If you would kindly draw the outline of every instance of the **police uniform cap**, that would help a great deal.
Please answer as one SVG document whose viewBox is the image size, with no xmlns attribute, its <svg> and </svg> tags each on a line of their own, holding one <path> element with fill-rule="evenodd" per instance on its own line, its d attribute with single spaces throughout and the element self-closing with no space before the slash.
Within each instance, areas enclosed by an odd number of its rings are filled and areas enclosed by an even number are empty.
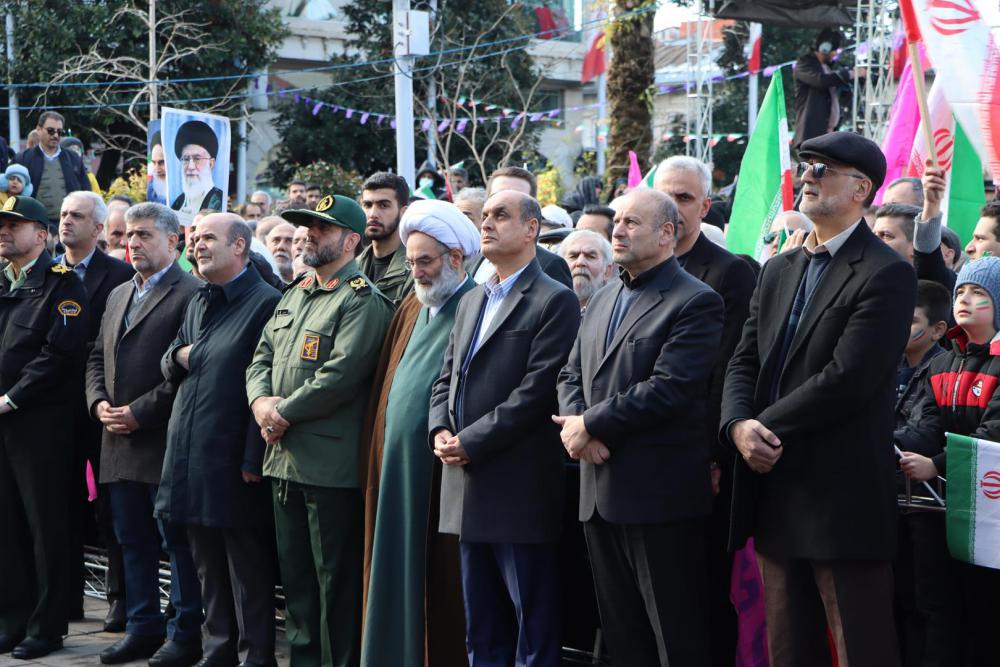
<svg viewBox="0 0 1000 667">
<path fill-rule="evenodd" d="M 291 209 L 280 213 L 281 217 L 296 226 L 304 226 L 315 220 L 343 227 L 362 235 L 366 225 L 366 217 L 360 205 L 350 197 L 339 195 L 327 195 L 318 202 L 315 210 L 303 209 Z"/>
<path fill-rule="evenodd" d="M 873 190 L 878 190 L 884 182 L 887 167 L 885 157 L 877 143 L 852 132 L 840 131 L 822 135 L 802 142 L 799 149 L 799 155 L 802 160 L 813 159 L 820 162 L 829 161 L 853 167 L 869 178 L 873 183 Z"/>
<path fill-rule="evenodd" d="M 9 197 L 0 210 L 0 220 L 7 219 L 15 219 L 32 221 L 42 225 L 47 229 L 48 227 L 48 215 L 45 206 L 39 201 L 31 197 L 21 195 Z"/>
<path fill-rule="evenodd" d="M 178 130 L 175 141 L 175 152 L 177 157 L 181 159 L 183 148 L 188 145 L 198 145 L 205 149 L 212 158 L 216 158 L 218 151 L 218 139 L 215 133 L 207 123 L 199 120 L 191 120 L 182 124 Z"/>
</svg>

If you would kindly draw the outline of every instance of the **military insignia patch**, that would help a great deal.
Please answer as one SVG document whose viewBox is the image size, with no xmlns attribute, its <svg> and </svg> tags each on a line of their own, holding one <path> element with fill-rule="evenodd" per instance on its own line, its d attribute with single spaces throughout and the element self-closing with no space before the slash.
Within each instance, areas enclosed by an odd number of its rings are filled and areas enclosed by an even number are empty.
<svg viewBox="0 0 1000 667">
<path fill-rule="evenodd" d="M 82 311 L 80 304 L 71 300 L 65 300 L 58 304 L 57 309 L 60 314 L 67 317 L 77 317 Z"/>
<path fill-rule="evenodd" d="M 315 210 L 318 212 L 324 212 L 333 207 L 335 200 L 334 196 L 330 195 L 327 195 L 320 200 L 317 204 Z"/>
<path fill-rule="evenodd" d="M 314 361 L 318 361 L 320 340 L 319 335 L 306 333 L 303 340 L 302 348 L 300 353 L 300 357 L 305 360 Z"/>
<path fill-rule="evenodd" d="M 350 281 L 349 286 L 356 290 L 360 290 L 368 285 L 366 281 L 363 277 L 358 277 Z"/>
<path fill-rule="evenodd" d="M 336 287 L 339 283 L 340 282 L 339 278 L 334 278 L 329 281 L 328 282 L 325 287 L 328 289 L 332 289 Z"/>
<path fill-rule="evenodd" d="M 16 203 L 16 197 L 12 196 L 5 202 L 2 208 L 3 211 L 11 211 L 15 209 Z"/>
<path fill-rule="evenodd" d="M 63 264 L 57 263 L 51 266 L 51 272 L 58 274 L 64 274 L 69 272 L 72 270 Z"/>
<path fill-rule="evenodd" d="M 303 289 L 307 288 L 312 285 L 314 278 L 310 275 L 303 279 L 298 285 L 298 287 Z"/>
</svg>

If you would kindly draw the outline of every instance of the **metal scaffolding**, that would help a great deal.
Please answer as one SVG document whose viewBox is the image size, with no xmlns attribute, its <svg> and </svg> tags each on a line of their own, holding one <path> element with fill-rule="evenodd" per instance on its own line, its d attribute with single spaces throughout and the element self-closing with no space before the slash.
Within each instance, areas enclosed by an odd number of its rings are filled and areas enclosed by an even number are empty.
<svg viewBox="0 0 1000 667">
<path fill-rule="evenodd" d="M 856 64 L 867 68 L 867 76 L 863 79 L 855 78 L 852 102 L 852 118 L 854 128 L 865 136 L 880 143 L 886 131 L 890 113 L 895 94 L 896 86 L 893 76 L 893 42 L 898 32 L 898 3 L 881 0 L 859 0 L 857 5 L 855 27 L 858 49 L 855 56 Z"/>
<path fill-rule="evenodd" d="M 686 41 L 688 78 L 687 93 L 686 134 L 689 138 L 686 147 L 686 153 L 706 163 L 711 163 L 712 159 L 713 109 L 713 65 L 712 40 L 713 18 L 715 11 L 715 0 L 697 0 L 696 6 L 697 18 L 694 27 L 694 34 L 688 33 Z"/>
</svg>

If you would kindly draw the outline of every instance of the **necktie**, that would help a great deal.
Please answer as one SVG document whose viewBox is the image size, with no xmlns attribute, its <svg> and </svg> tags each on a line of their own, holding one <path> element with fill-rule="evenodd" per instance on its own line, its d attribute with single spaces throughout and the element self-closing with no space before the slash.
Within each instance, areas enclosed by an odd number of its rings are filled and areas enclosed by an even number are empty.
<svg viewBox="0 0 1000 667">
<path fill-rule="evenodd" d="M 805 274 L 798 287 L 793 304 L 775 366 L 771 390 L 771 398 L 772 402 L 778 398 L 779 382 L 784 365 L 802 315 L 808 306 L 832 258 L 829 252 L 825 251 L 813 255 L 808 264 Z"/>
</svg>

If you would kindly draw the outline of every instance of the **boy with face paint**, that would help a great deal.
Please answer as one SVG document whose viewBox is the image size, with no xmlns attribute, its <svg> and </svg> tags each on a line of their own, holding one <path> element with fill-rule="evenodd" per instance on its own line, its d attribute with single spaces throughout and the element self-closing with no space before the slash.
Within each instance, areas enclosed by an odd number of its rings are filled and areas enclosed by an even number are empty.
<svg viewBox="0 0 1000 667">
<path fill-rule="evenodd" d="M 905 427 L 912 411 L 919 403 L 925 393 L 926 378 L 931 360 L 946 351 L 939 343 L 944 337 L 948 329 L 949 314 L 951 310 L 951 295 L 945 287 L 932 281 L 920 280 L 918 284 L 916 304 L 911 325 L 910 336 L 897 371 L 897 398 L 895 414 L 897 429 Z"/>
<path fill-rule="evenodd" d="M 899 460 L 901 472 L 916 483 L 946 477 L 945 432 L 1000 442 L 1000 335 L 1000 257 L 987 257 L 966 263 L 958 275 L 954 292 L 953 313 L 956 324 L 947 334 L 951 349 L 931 360 L 923 399 L 913 410 L 905 427 L 896 431 L 893 439 L 902 453 Z M 929 659 L 934 655 L 944 662 L 924 662 L 920 664 L 949 664 L 945 656 L 958 656 L 963 643 L 967 648 L 966 664 L 987 664 L 992 646 L 989 642 L 995 631 L 991 624 L 996 612 L 988 607 L 993 594 L 1000 594 L 1000 572 L 952 560 L 948 555 L 943 512 L 923 512 L 901 516 L 900 559 L 910 568 L 912 605 L 900 618 L 905 656 L 908 649 Z"/>
</svg>

